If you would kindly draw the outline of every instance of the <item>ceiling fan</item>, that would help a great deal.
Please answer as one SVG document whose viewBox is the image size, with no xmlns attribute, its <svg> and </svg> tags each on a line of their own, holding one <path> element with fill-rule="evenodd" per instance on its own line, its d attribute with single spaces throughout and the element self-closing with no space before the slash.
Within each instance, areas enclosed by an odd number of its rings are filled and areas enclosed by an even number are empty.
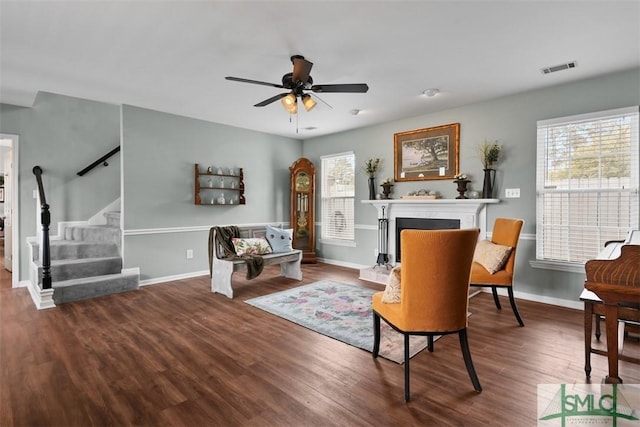
<svg viewBox="0 0 640 427">
<path fill-rule="evenodd" d="M 307 60 L 302 55 L 294 55 L 290 57 L 293 64 L 293 72 L 285 74 L 282 78 L 282 84 L 272 83 L 230 76 L 225 77 L 227 80 L 255 84 L 270 86 L 290 90 L 287 92 L 278 94 L 254 105 L 256 107 L 262 107 L 270 104 L 280 99 L 283 106 L 290 114 L 297 114 L 297 99 L 300 98 L 303 105 L 308 112 L 315 107 L 317 103 L 306 91 L 310 91 L 316 93 L 366 93 L 368 90 L 368 85 L 363 83 L 355 84 L 334 84 L 314 85 L 310 73 L 313 63 Z"/>
</svg>

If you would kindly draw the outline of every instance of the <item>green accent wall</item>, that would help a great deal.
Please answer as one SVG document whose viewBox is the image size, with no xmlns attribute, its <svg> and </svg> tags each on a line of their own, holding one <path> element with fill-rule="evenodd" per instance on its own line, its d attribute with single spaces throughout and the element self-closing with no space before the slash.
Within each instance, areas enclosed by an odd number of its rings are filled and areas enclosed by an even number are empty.
<svg viewBox="0 0 640 427">
<path fill-rule="evenodd" d="M 36 234 L 36 203 L 32 196 L 36 181 L 31 170 L 36 165 L 43 167 L 48 200 L 52 210 L 54 235 L 58 221 L 85 221 L 121 196 L 124 237 L 123 251 L 125 268 L 140 267 L 142 281 L 152 282 L 198 274 L 208 270 L 207 251 L 208 228 L 217 225 L 289 222 L 289 166 L 302 155 L 309 158 L 320 168 L 320 156 L 354 150 L 359 173 L 356 182 L 356 248 L 317 243 L 318 256 L 331 262 L 357 267 L 372 266 L 375 262 L 374 251 L 377 245 L 376 210 L 359 202 L 368 197 L 366 177 L 359 167 L 370 157 L 382 157 L 385 161 L 378 181 L 393 176 L 393 133 L 453 123 L 461 123 L 460 171 L 472 175 L 472 189 L 481 190 L 482 166 L 476 154 L 476 145 L 486 139 L 497 140 L 505 146 L 504 158 L 498 165 L 496 192 L 502 203 L 488 207 L 489 230 L 496 216 L 522 217 L 525 222 L 517 260 L 516 290 L 539 298 L 577 302 L 585 275 L 532 268 L 528 261 L 535 259 L 536 212 L 535 207 L 536 126 L 538 120 L 640 104 L 640 68 L 513 95 L 452 109 L 301 141 L 127 105 L 121 106 L 41 92 L 31 108 L 0 104 L 0 132 L 19 135 L 20 280 L 28 279 L 26 238 Z M 197 206 L 193 204 L 194 163 L 205 166 L 242 167 L 245 173 L 246 205 L 222 206 Z M 392 197 L 397 198 L 411 190 L 425 189 L 439 191 L 446 199 L 457 196 L 452 180 L 396 183 Z M 107 168 L 100 166 L 82 178 L 75 173 L 118 145 L 121 141 L 122 151 L 111 159 Z M 504 199 L 504 188 L 520 188 L 521 198 Z M 321 222 L 320 185 L 318 179 L 316 219 Z M 194 259 L 186 260 L 186 249 L 194 250 Z M 540 75 L 541 80 L 556 78 Z"/>
<path fill-rule="evenodd" d="M 124 257 L 125 267 L 140 267 L 142 281 L 169 276 L 184 275 L 208 270 L 207 245 L 209 227 L 220 225 L 289 222 L 289 166 L 302 154 L 302 143 L 296 140 L 180 116 L 125 105 L 122 110 L 123 148 L 123 191 Z M 194 166 L 196 162 L 203 171 L 209 166 L 243 168 L 246 204 L 217 206 L 194 204 Z M 193 249 L 194 259 L 186 259 L 186 249 Z"/>
<path fill-rule="evenodd" d="M 535 202 L 536 184 L 536 125 L 539 120 L 630 106 L 640 105 L 640 68 L 627 71 L 517 94 L 434 113 L 307 140 L 304 145 L 304 156 L 319 164 L 321 156 L 351 150 L 355 151 L 357 168 L 355 218 L 357 248 L 353 249 L 319 243 L 317 251 L 321 257 L 349 263 L 370 266 L 375 264 L 374 250 L 377 246 L 377 224 L 376 209 L 359 201 L 368 198 L 367 178 L 360 168 L 370 157 L 382 157 L 384 161 L 378 184 L 385 178 L 394 176 L 394 133 L 455 123 L 460 123 L 460 172 L 471 174 L 470 188 L 481 191 L 483 174 L 482 165 L 477 155 L 477 145 L 485 140 L 498 140 L 505 148 L 503 160 L 496 165 L 497 173 L 495 195 L 502 202 L 488 207 L 487 224 L 489 231 L 496 217 L 519 217 L 525 220 L 517 255 L 516 290 L 529 294 L 578 302 L 585 275 L 532 268 L 527 261 L 535 259 L 536 206 Z M 392 198 L 399 198 L 410 191 L 425 189 L 438 191 L 445 198 L 457 197 L 456 186 L 450 179 L 395 183 Z M 504 199 L 504 188 L 520 188 L 521 197 L 516 199 Z M 317 212 L 317 221 L 321 222 L 321 212 Z M 541 75 L 540 79 L 555 78 Z M 441 96 L 447 96 L 444 87 Z"/>
<path fill-rule="evenodd" d="M 57 235 L 57 226 L 59 221 L 85 221 L 120 196 L 120 153 L 109 159 L 109 167 L 99 166 L 82 177 L 78 176 L 78 172 L 120 144 L 120 106 L 49 93 L 40 92 L 31 108 L 0 104 L 0 133 L 19 135 L 18 199 L 15 203 L 19 217 L 19 240 L 13 244 L 19 247 L 20 267 L 18 280 L 26 280 L 28 276 L 28 248 L 26 242 L 27 237 L 36 236 L 36 219 L 40 211 L 32 194 L 37 188 L 36 179 L 31 169 L 38 164 L 43 170 L 43 183 L 51 214 L 51 235 Z"/>
</svg>

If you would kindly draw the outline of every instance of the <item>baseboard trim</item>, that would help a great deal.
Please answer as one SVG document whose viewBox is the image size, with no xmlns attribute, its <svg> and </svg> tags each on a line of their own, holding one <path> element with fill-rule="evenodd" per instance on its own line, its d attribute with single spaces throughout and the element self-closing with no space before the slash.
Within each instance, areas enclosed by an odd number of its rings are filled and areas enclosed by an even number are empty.
<svg viewBox="0 0 640 427">
<path fill-rule="evenodd" d="M 34 286 L 31 281 L 23 281 L 25 285 L 28 289 L 33 302 L 38 310 L 52 308 L 56 306 L 53 300 L 53 294 L 54 290 L 52 288 L 44 290 L 36 285 Z"/>
<path fill-rule="evenodd" d="M 351 268 L 358 270 L 364 268 L 372 267 L 369 265 L 363 265 L 352 263 L 345 262 L 331 259 L 321 258 L 317 258 L 318 261 L 321 262 L 328 264 L 333 265 L 344 267 Z"/>
<path fill-rule="evenodd" d="M 514 297 L 518 299 L 553 305 L 573 309 L 584 310 L 584 304 L 580 301 L 575 301 L 551 297 L 532 294 L 523 292 L 519 292 L 514 290 Z M 502 296 L 508 296 L 507 290 L 502 288 L 498 288 L 498 294 Z M 483 288 L 483 292 L 491 292 L 491 288 Z"/>
<path fill-rule="evenodd" d="M 532 294 L 524 292 L 519 292 L 514 290 L 514 295 L 516 298 L 535 302 L 553 305 L 573 309 L 584 310 L 584 305 L 582 302 L 551 297 Z M 330 259 L 318 258 L 318 261 L 334 265 L 356 269 L 357 270 L 365 268 L 369 268 L 372 266 L 347 263 Z M 498 289 L 498 295 L 508 296 L 506 289 Z M 491 292 L 490 288 L 482 288 L 484 292 Z"/>
<path fill-rule="evenodd" d="M 206 271 L 201 271 L 195 272 L 176 275 L 160 277 L 145 280 L 141 280 L 139 283 L 140 286 L 145 286 L 164 283 L 179 280 L 189 279 L 202 276 L 207 276 L 210 274 L 208 270 L 204 270 Z"/>
</svg>

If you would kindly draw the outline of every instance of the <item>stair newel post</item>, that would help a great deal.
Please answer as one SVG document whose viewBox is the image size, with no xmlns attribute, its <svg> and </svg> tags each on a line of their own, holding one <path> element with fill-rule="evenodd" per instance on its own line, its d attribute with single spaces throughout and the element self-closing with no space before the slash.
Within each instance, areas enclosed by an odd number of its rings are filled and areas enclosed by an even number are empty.
<svg viewBox="0 0 640 427">
<path fill-rule="evenodd" d="M 51 270 L 50 251 L 50 240 L 49 236 L 50 216 L 49 205 L 45 203 L 41 204 L 42 242 L 42 285 L 43 289 L 50 289 L 52 286 Z"/>
<path fill-rule="evenodd" d="M 40 198 L 41 208 L 42 240 L 42 253 L 41 257 L 42 267 L 42 289 L 49 289 L 52 287 L 50 251 L 50 239 L 49 235 L 50 217 L 49 205 L 47 204 L 41 176 L 43 172 L 41 166 L 34 166 L 33 172 L 36 178 Z"/>
</svg>

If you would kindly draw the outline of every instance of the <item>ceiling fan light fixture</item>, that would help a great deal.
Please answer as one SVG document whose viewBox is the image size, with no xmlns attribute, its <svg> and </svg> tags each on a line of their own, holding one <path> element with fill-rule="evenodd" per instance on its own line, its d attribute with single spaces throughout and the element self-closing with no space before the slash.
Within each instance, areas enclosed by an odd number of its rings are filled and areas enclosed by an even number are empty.
<svg viewBox="0 0 640 427">
<path fill-rule="evenodd" d="M 283 97 L 282 96 L 281 102 L 283 106 L 287 110 L 291 108 L 291 106 L 296 104 L 296 98 L 294 94 L 290 93 Z"/>
<path fill-rule="evenodd" d="M 312 110 L 317 104 L 318 103 L 314 100 L 313 100 L 311 96 L 307 94 L 306 94 L 302 96 L 302 102 L 307 112 Z"/>
<path fill-rule="evenodd" d="M 297 98 L 294 93 L 290 93 L 283 97 L 282 96 L 281 102 L 286 111 L 287 111 L 291 114 L 296 114 L 297 112 Z"/>
</svg>

